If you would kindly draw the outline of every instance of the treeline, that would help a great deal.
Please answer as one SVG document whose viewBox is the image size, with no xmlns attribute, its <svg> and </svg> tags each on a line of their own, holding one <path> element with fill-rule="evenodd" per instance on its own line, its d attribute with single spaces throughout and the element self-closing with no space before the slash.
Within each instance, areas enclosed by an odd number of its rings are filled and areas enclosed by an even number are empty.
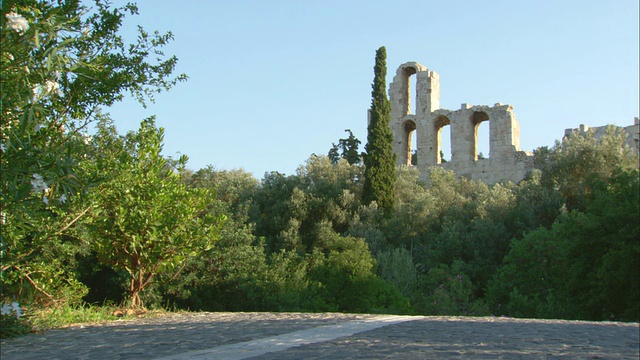
<svg viewBox="0 0 640 360">
<path fill-rule="evenodd" d="M 625 136 L 612 127 L 599 141 L 591 133 L 575 135 L 552 148 L 539 148 L 534 154 L 538 168 L 519 184 L 487 184 L 456 178 L 452 172 L 432 168 L 427 187 L 412 167 L 398 167 L 394 210 L 389 214 L 374 203 L 362 206 L 363 164 L 314 155 L 291 176 L 270 172 L 259 181 L 242 170 L 226 171 L 210 167 L 193 172 L 184 168 L 184 159 L 173 161 L 161 157 L 162 131 L 147 119 L 138 131 L 120 137 L 108 120 L 102 120 L 97 133 L 83 150 L 78 177 L 97 181 L 67 212 L 74 215 L 90 209 L 62 235 L 36 246 L 34 232 L 19 238 L 6 223 L 2 233 L 23 241 L 24 248 L 5 247 L 14 254 L 19 249 L 47 265 L 24 263 L 51 277 L 49 291 L 19 279 L 17 270 L 5 269 L 2 294 L 17 294 L 24 303 L 110 303 L 211 311 L 324 311 L 458 315 L 502 315 L 520 317 L 638 321 L 640 293 L 640 240 L 638 156 L 623 146 Z"/>
<path fill-rule="evenodd" d="M 244 171 L 217 171 L 211 167 L 192 172 L 182 171 L 182 179 L 190 188 L 213 190 L 216 198 L 206 206 L 212 218 L 225 219 L 218 231 L 218 240 L 187 258 L 186 266 L 173 282 L 151 286 L 145 295 L 148 303 L 195 310 L 226 311 L 326 311 L 407 313 L 453 315 L 502 315 L 522 317 L 637 321 L 639 312 L 640 267 L 639 182 L 636 157 L 629 149 L 623 150 L 624 135 L 611 128 L 607 135 L 597 141 L 592 134 L 575 135 L 552 148 L 539 148 L 534 156 L 538 168 L 519 184 L 492 185 L 456 178 L 453 173 L 435 168 L 430 172 L 429 187 L 420 181 L 416 170 L 408 167 L 398 168 L 395 209 L 389 216 L 375 204 L 362 206 L 363 165 L 314 155 L 292 176 L 272 172 L 259 181 Z M 88 302 L 123 301 L 127 290 L 124 286 L 116 293 L 104 283 L 121 284 L 128 274 L 103 265 L 95 266 L 79 275 L 90 287 Z M 85 264 L 97 264 L 91 256 L 80 261 Z"/>
<path fill-rule="evenodd" d="M 493 186 L 454 177 L 453 173 L 433 168 L 426 188 L 413 168 L 399 168 L 394 212 L 388 217 L 376 204 L 361 206 L 363 167 L 343 159 L 335 163 L 325 156 L 312 156 L 293 176 L 269 173 L 259 182 L 243 171 L 217 171 L 210 167 L 184 176 L 189 186 L 215 189 L 216 205 L 210 208 L 215 215 L 228 217 L 213 248 L 191 259 L 185 272 L 174 285 L 159 290 L 165 300 L 184 308 L 211 310 L 331 311 L 388 312 L 453 315 L 502 315 L 522 317 L 637 321 L 639 312 L 640 266 L 639 182 L 636 156 L 628 149 L 622 152 L 624 136 L 612 129 L 598 141 L 591 134 L 574 136 L 550 149 L 537 149 L 535 157 L 538 168 L 519 184 L 498 184 Z"/>
</svg>

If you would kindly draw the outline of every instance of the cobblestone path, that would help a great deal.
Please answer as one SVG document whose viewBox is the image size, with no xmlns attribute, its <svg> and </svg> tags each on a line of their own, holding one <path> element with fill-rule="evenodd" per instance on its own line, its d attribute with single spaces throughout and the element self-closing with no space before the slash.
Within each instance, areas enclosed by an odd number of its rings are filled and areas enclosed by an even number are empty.
<svg viewBox="0 0 640 360">
<path fill-rule="evenodd" d="M 590 359 L 639 359 L 639 327 L 637 323 L 592 322 L 537 320 L 485 317 L 480 318 L 458 317 L 399 317 L 375 315 L 326 313 L 320 314 L 296 313 L 179 313 L 160 317 L 113 321 L 101 324 L 78 326 L 0 341 L 1 360 L 24 359 L 97 359 L 243 359 L 247 358 L 267 360 L 308 359 L 437 359 L 455 358 L 494 359 L 540 358 L 544 359 L 567 358 Z"/>
</svg>

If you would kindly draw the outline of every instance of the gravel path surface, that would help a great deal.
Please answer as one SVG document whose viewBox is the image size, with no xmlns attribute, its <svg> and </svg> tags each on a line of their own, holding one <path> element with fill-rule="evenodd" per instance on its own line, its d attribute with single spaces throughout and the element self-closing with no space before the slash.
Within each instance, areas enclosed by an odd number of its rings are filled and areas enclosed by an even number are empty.
<svg viewBox="0 0 640 360">
<path fill-rule="evenodd" d="M 2 360 L 23 359 L 182 359 L 279 359 L 431 359 L 458 358 L 515 359 L 520 358 L 639 359 L 639 327 L 637 323 L 592 322 L 518 319 L 487 317 L 478 318 L 462 317 L 394 317 L 378 315 L 321 313 L 203 313 L 171 314 L 167 316 L 114 321 L 101 324 L 78 326 L 0 341 L 0 353 Z"/>
</svg>

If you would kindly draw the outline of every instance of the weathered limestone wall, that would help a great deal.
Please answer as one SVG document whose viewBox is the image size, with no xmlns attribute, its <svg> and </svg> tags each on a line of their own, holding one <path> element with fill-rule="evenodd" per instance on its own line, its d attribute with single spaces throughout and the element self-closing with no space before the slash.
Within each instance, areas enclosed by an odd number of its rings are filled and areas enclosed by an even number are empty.
<svg viewBox="0 0 640 360">
<path fill-rule="evenodd" d="M 459 110 L 440 109 L 440 94 L 439 75 L 416 62 L 408 62 L 399 67 L 389 88 L 389 95 L 392 107 L 391 116 L 391 126 L 394 136 L 393 150 L 398 156 L 398 165 L 411 165 L 412 150 L 417 149 L 418 161 L 417 165 L 422 178 L 426 179 L 429 167 L 440 166 L 454 171 L 457 175 L 491 184 L 503 181 L 517 182 L 523 179 L 528 170 L 532 168 L 531 153 L 521 151 L 519 138 L 520 134 L 519 124 L 510 105 L 496 104 L 492 107 L 463 104 Z M 478 159 L 478 125 L 489 120 L 490 134 L 490 153 L 488 159 Z M 440 154 L 442 146 L 441 132 L 444 126 L 450 126 L 452 158 L 450 162 L 443 163 Z M 411 113 L 412 101 L 411 76 L 416 76 L 416 87 L 414 98 L 416 102 L 416 114 Z M 417 144 L 411 144 L 412 132 L 417 131 Z"/>
<path fill-rule="evenodd" d="M 391 127 L 394 134 L 393 150 L 398 156 L 398 164 L 410 164 L 412 150 L 421 147 L 411 143 L 411 133 L 416 130 L 422 119 L 440 106 L 440 90 L 438 74 L 415 62 L 408 62 L 398 68 L 389 89 L 389 95 L 392 108 L 391 113 Z M 411 97 L 411 84 L 409 80 L 412 75 L 416 75 L 416 83 L 415 96 Z M 424 139 L 420 137 L 423 132 L 418 129 L 418 144 L 424 143 Z M 411 112 L 413 98 L 416 102 L 416 115 Z"/>
<path fill-rule="evenodd" d="M 394 136 L 393 150 L 397 155 L 397 165 L 411 165 L 412 151 L 417 150 L 417 166 L 422 180 L 427 180 L 429 168 L 436 166 L 455 171 L 457 177 L 464 177 L 474 180 L 481 180 L 488 184 L 510 181 L 516 183 L 522 180 L 533 167 L 533 153 L 520 149 L 520 126 L 511 106 L 498 103 L 492 106 L 462 104 L 461 108 L 457 110 L 440 109 L 440 89 L 439 74 L 416 62 L 408 62 L 399 66 L 389 88 L 389 96 L 392 108 L 390 125 Z M 487 158 L 478 158 L 478 128 L 482 122 L 489 122 L 490 142 L 490 150 Z M 452 159 L 444 164 L 441 158 L 442 143 L 441 134 L 444 126 L 450 126 Z M 640 152 L 640 125 L 636 117 L 634 124 L 623 129 L 628 133 L 627 145 Z M 590 128 L 582 124 L 579 129 L 567 129 L 564 136 L 569 136 L 576 131 L 586 131 Z M 606 127 L 595 127 L 596 137 L 601 136 Z M 412 133 L 417 130 L 417 144 L 412 144 Z M 411 89 L 411 76 L 415 76 L 416 89 Z"/>
<path fill-rule="evenodd" d="M 625 145 L 632 149 L 635 149 L 636 153 L 640 153 L 640 122 L 637 116 L 634 120 L 634 124 L 621 128 L 627 133 L 627 137 Z M 596 140 L 602 137 L 606 130 L 607 126 L 594 127 L 590 127 L 586 125 L 581 124 L 579 128 L 573 129 L 566 129 L 564 137 L 568 137 L 577 132 L 583 133 L 590 130 L 595 132 Z"/>
<path fill-rule="evenodd" d="M 472 106 L 468 104 L 462 104 L 461 109 L 455 111 L 440 109 L 433 112 L 427 119 L 427 131 L 431 130 L 431 133 L 439 133 L 443 123 L 450 122 L 451 146 L 452 152 L 450 161 L 443 164 L 440 158 L 440 140 L 432 136 L 426 144 L 427 152 L 425 161 L 421 162 L 418 154 L 419 168 L 422 177 L 426 178 L 428 169 L 433 166 L 441 166 L 446 169 L 453 170 L 457 176 L 482 181 L 489 184 L 506 181 L 517 182 L 523 179 L 532 166 L 532 153 L 520 150 L 519 124 L 510 105 L 504 105 L 497 103 L 493 107 L 485 106 Z M 489 121 L 490 145 L 490 151 L 487 158 L 478 158 L 478 126 L 485 121 Z"/>
</svg>

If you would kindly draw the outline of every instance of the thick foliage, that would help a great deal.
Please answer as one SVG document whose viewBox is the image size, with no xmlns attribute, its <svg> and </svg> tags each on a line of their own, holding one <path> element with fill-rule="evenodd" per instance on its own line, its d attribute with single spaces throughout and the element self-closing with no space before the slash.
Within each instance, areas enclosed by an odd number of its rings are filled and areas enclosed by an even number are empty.
<svg viewBox="0 0 640 360">
<path fill-rule="evenodd" d="M 96 119 L 99 107 L 111 105 L 129 92 L 142 101 L 151 100 L 154 92 L 168 89 L 185 76 L 170 78 L 176 62 L 175 58 L 167 58 L 158 50 L 171 39 L 171 35 L 149 34 L 142 31 L 138 41 L 130 46 L 122 41 L 117 32 L 126 14 L 135 14 L 138 10 L 132 5 L 114 9 L 108 2 L 99 0 L 89 9 L 78 1 L 9 0 L 1 2 L 0 31 L 1 100 L 0 105 L 0 175 L 2 179 L 0 197 L 2 272 L 2 302 L 14 300 L 29 304 L 60 304 L 77 302 L 86 291 L 73 274 L 75 255 L 88 252 L 88 245 L 80 239 L 76 224 L 88 211 L 81 198 L 90 183 L 77 174 L 77 163 L 83 158 L 89 138 L 82 133 L 88 124 Z"/>
<path fill-rule="evenodd" d="M 473 295 L 473 287 L 471 282 L 467 275 L 460 269 L 465 265 L 460 261 L 456 261 L 452 266 L 440 265 L 430 269 L 426 275 L 421 277 L 421 288 L 423 292 L 422 296 L 417 296 L 414 306 L 421 313 L 441 315 L 463 315 L 468 316 L 487 315 L 487 310 L 482 300 Z"/>
<path fill-rule="evenodd" d="M 229 214 L 229 219 L 220 231 L 220 240 L 210 250 L 191 260 L 177 286 L 168 289 L 169 300 L 179 306 L 207 310 L 280 311 L 353 311 L 361 312 L 408 311 L 408 302 L 395 287 L 375 276 L 375 261 L 363 239 L 340 235 L 340 229 L 346 230 L 359 205 L 356 180 L 360 175 L 361 168 L 342 160 L 333 165 L 327 157 L 312 156 L 296 175 L 287 177 L 274 173 L 268 175 L 259 187 L 241 172 L 215 171 L 211 168 L 200 170 L 187 179 L 190 184 L 218 189 L 218 199 L 209 208 L 210 213 Z M 251 223 L 252 216 L 256 224 L 255 228 Z M 247 209 L 252 214 L 247 219 Z M 247 197 L 239 194 L 253 194 Z"/>
<path fill-rule="evenodd" d="M 584 210 L 591 192 L 591 187 L 595 180 L 609 178 L 619 169 L 632 169 L 638 167 L 638 158 L 634 150 L 624 145 L 626 134 L 610 125 L 602 136 L 596 137 L 594 131 L 590 130 L 586 133 L 577 132 L 557 143 L 552 149 L 542 148 L 536 151 L 534 160 L 538 168 L 542 170 L 541 183 L 545 188 L 553 189 L 559 192 L 567 210 Z"/>
<path fill-rule="evenodd" d="M 328 155 L 328 156 L 332 163 L 335 164 L 341 159 L 345 159 L 350 164 L 359 164 L 361 161 L 361 155 L 358 150 L 358 148 L 361 143 L 362 142 L 355 137 L 350 129 L 347 129 L 344 131 L 349 133 L 349 137 L 345 139 L 340 139 L 337 145 L 333 143 Z"/>
<path fill-rule="evenodd" d="M 306 165 L 299 168 L 296 175 L 286 176 L 276 173 L 267 174 L 258 190 L 254 194 L 250 220 L 256 223 L 255 235 L 266 238 L 269 253 L 277 252 L 281 250 L 296 251 L 300 254 L 311 252 L 314 247 L 322 246 L 322 239 L 319 239 L 316 230 L 316 225 L 324 221 L 330 223 L 333 230 L 339 233 L 345 232 L 359 205 L 360 187 L 358 180 L 362 175 L 362 169 L 343 160 L 334 165 L 326 156 L 311 156 Z"/>
<path fill-rule="evenodd" d="M 584 212 L 575 210 L 560 217 L 551 229 L 541 228 L 530 233 L 522 239 L 514 242 L 504 264 L 489 286 L 489 298 L 498 311 L 514 316 L 600 320 L 617 319 L 637 322 L 640 317 L 640 262 L 640 225 L 637 220 L 640 213 L 638 198 L 640 182 L 637 169 L 616 174 L 605 181 L 599 180 L 589 186 L 591 190 Z"/>
<path fill-rule="evenodd" d="M 197 256 L 200 252 L 209 250 L 215 240 L 216 228 L 224 216 L 213 217 L 205 210 L 214 199 L 208 189 L 190 189 L 182 181 L 177 169 L 171 168 L 162 154 L 163 129 L 156 128 L 153 120 L 144 120 L 137 132 L 132 132 L 122 139 L 114 138 L 115 130 L 106 124 L 100 124 L 100 129 L 93 142 L 96 147 L 95 155 L 86 162 L 87 172 L 102 180 L 89 194 L 90 209 L 85 220 L 92 246 L 100 261 L 126 271 L 129 276 L 129 293 L 132 307 L 143 306 L 139 293 L 161 277 L 173 278 L 182 270 L 188 257 Z M 187 160 L 184 155 L 177 163 L 183 167 Z"/>
</svg>

